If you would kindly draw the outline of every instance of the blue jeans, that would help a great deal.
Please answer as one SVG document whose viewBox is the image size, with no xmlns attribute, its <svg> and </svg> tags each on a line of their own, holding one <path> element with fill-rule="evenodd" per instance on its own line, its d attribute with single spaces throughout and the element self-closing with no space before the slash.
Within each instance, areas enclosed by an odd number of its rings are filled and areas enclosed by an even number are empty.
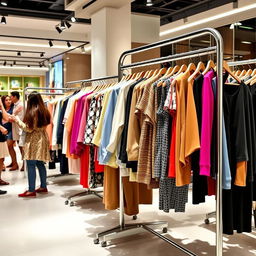
<svg viewBox="0 0 256 256">
<path fill-rule="evenodd" d="M 40 180 L 41 184 L 40 187 L 43 188 L 47 188 L 46 177 L 46 169 L 43 161 L 33 160 L 26 160 L 28 173 L 28 174 L 29 192 L 33 192 L 35 191 L 36 173 L 36 167 L 38 168 L 39 172 Z"/>
</svg>

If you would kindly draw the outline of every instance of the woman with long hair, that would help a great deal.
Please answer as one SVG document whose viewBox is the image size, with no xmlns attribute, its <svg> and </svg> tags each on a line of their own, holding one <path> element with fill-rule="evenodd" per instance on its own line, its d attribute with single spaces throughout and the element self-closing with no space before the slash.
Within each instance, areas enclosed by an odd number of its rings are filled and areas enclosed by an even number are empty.
<svg viewBox="0 0 256 256">
<path fill-rule="evenodd" d="M 18 195 L 20 197 L 36 197 L 36 193 L 48 193 L 46 179 L 46 173 L 45 162 L 50 162 L 50 152 L 49 154 L 50 147 L 49 140 L 48 136 L 46 132 L 46 126 L 50 123 L 51 119 L 50 114 L 43 101 L 41 95 L 33 91 L 28 98 L 27 106 L 24 117 L 23 122 L 16 116 L 11 116 L 12 120 L 18 124 L 20 128 L 24 130 L 26 134 L 24 149 L 24 160 L 26 160 L 28 173 L 28 181 L 29 189 L 23 193 Z M 38 168 L 41 183 L 39 188 L 35 189 L 36 175 L 36 167 Z"/>
<path fill-rule="evenodd" d="M 7 142 L 9 153 L 11 157 L 11 164 L 6 168 L 10 168 L 10 171 L 13 171 L 18 169 L 18 165 L 17 160 L 16 153 L 14 149 L 14 145 L 15 141 L 13 140 L 12 131 L 12 123 L 10 122 L 3 122 L 3 126 L 8 130 L 7 141 Z M 12 115 L 13 113 L 14 104 L 12 102 L 10 96 L 6 95 L 1 97 L 2 101 L 2 102 L 5 109 L 8 114 Z"/>
</svg>

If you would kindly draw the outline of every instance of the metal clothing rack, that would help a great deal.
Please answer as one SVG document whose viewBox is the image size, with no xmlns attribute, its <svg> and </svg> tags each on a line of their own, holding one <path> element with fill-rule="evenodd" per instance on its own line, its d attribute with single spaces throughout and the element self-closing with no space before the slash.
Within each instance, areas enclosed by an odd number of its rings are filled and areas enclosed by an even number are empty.
<svg viewBox="0 0 256 256">
<path fill-rule="evenodd" d="M 217 57 L 217 84 L 220 85 L 223 83 L 222 71 L 223 67 L 223 40 L 220 34 L 217 30 L 210 28 L 203 29 L 179 36 L 154 43 L 126 51 L 120 57 L 118 67 L 119 81 L 122 78 L 123 70 L 155 64 L 159 64 L 165 62 L 178 60 L 205 55 L 212 53 L 216 53 Z M 153 228 L 162 228 L 163 232 L 167 232 L 167 226 L 166 222 L 137 223 L 135 224 L 125 224 L 124 215 L 123 187 L 121 174 L 120 176 L 120 208 L 119 225 L 116 227 L 106 231 L 99 233 L 94 241 L 97 244 L 101 238 L 101 244 L 103 247 L 107 246 L 107 242 L 119 238 L 147 231 L 155 235 L 188 255 L 196 255 L 196 254 L 178 244 L 170 239 L 155 231 Z M 152 59 L 135 63 L 124 65 L 124 61 L 126 57 L 132 55 L 152 49 L 174 44 L 182 41 L 200 37 L 207 35 L 211 35 L 214 39 L 216 43 L 216 46 L 176 54 L 164 57 Z M 222 131 L 223 103 L 222 86 L 219 86 L 217 93 L 218 98 L 217 105 L 218 103 L 217 114 L 217 146 L 218 152 L 217 157 L 218 161 L 217 188 L 216 213 L 216 256 L 223 256 L 223 241 L 222 234 L 223 230 L 222 223 Z"/>
<path fill-rule="evenodd" d="M 240 61 L 228 62 L 229 67 L 230 66 L 236 66 L 245 65 L 256 64 L 256 59 L 250 59 L 246 60 L 242 60 Z"/>
<path fill-rule="evenodd" d="M 81 199 L 81 197 L 86 197 L 89 195 L 94 195 L 102 199 L 104 197 L 100 194 L 104 191 L 103 190 L 91 189 L 89 188 L 84 191 L 77 193 L 74 194 L 68 197 L 64 204 L 68 205 L 68 203 L 71 207 L 75 205 L 75 200 L 72 199 Z M 104 76 L 106 77 L 101 77 L 93 79 L 88 79 L 73 81 L 67 82 L 65 86 L 66 86 L 66 89 L 70 89 L 67 86 L 74 84 L 81 84 L 81 86 L 75 88 L 78 89 L 85 87 L 89 84 L 93 82 L 96 82 L 109 80 L 114 79 L 118 79 L 118 76 Z"/>
</svg>

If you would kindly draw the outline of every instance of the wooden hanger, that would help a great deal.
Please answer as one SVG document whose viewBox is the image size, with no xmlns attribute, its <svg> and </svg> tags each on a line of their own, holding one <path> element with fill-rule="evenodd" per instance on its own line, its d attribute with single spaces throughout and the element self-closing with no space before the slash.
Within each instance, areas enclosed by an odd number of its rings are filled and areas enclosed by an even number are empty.
<svg viewBox="0 0 256 256">
<path fill-rule="evenodd" d="M 173 69 L 169 76 L 170 77 L 177 73 L 180 69 L 180 66 L 178 65 L 176 65 Z"/>
<path fill-rule="evenodd" d="M 153 75 L 154 71 L 155 70 L 150 70 L 148 73 L 147 77 L 145 78 L 149 78 Z"/>
<path fill-rule="evenodd" d="M 253 72 L 252 69 L 250 69 L 246 72 L 245 77 L 246 77 L 250 76 L 252 73 Z"/>
<path fill-rule="evenodd" d="M 230 67 L 229 67 L 227 62 L 225 61 L 223 61 L 223 69 L 227 72 L 228 72 L 231 77 L 234 78 L 240 85 L 241 81 L 240 78 L 234 75 L 230 69 Z"/>
<path fill-rule="evenodd" d="M 238 76 L 241 74 L 241 70 L 237 70 L 236 72 L 235 70 L 235 75 Z"/>
<path fill-rule="evenodd" d="M 214 62 L 212 61 L 214 60 L 209 60 L 205 68 L 205 69 L 202 74 L 205 75 L 206 75 L 206 73 L 210 71 L 210 70 L 215 68 L 216 66 Z"/>
<path fill-rule="evenodd" d="M 155 76 L 159 77 L 157 76 L 161 76 L 165 74 L 167 70 L 166 68 L 162 68 L 160 69 L 155 71 L 155 74 L 154 72 L 153 77 Z"/>
<path fill-rule="evenodd" d="M 245 75 L 247 71 L 245 69 L 243 70 L 242 71 L 238 77 L 240 78 L 244 76 L 245 76 Z"/>
<path fill-rule="evenodd" d="M 191 82 L 199 73 L 204 71 L 205 70 L 205 66 L 203 62 L 200 61 L 197 66 L 195 71 L 194 72 L 188 79 L 189 82 Z"/>
<path fill-rule="evenodd" d="M 171 73 L 173 69 L 173 67 L 169 67 L 162 78 L 166 78 L 166 80 Z M 158 82 L 157 87 L 159 87 L 163 85 L 163 81 L 159 81 L 159 84 Z"/>
<path fill-rule="evenodd" d="M 136 76 L 136 80 L 137 80 L 144 77 L 145 73 L 145 71 L 143 71 L 137 74 L 139 75 Z"/>
<path fill-rule="evenodd" d="M 187 66 L 188 65 L 184 64 L 180 67 L 179 71 L 175 74 L 177 75 L 181 73 L 186 71 L 187 70 Z"/>
<path fill-rule="evenodd" d="M 190 63 L 187 68 L 185 72 L 188 73 L 195 72 L 196 68 L 196 67 L 194 63 Z"/>
<path fill-rule="evenodd" d="M 252 73 L 251 76 L 255 76 L 256 74 L 256 68 L 255 68 Z"/>
</svg>

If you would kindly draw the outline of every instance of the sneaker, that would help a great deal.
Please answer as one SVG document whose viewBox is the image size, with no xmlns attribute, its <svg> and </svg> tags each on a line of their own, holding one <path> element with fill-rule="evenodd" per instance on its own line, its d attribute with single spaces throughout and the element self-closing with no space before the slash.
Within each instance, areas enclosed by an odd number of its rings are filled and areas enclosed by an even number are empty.
<svg viewBox="0 0 256 256">
<path fill-rule="evenodd" d="M 36 197 L 36 192 L 32 192 L 26 191 L 25 192 L 18 195 L 18 197 L 32 197 L 30 198 Z"/>
<path fill-rule="evenodd" d="M 48 193 L 48 189 L 46 188 L 41 188 L 41 187 L 37 189 L 34 191 L 37 193 Z"/>
<path fill-rule="evenodd" d="M 7 192 L 8 191 L 0 190 L 0 195 L 6 194 Z"/>
</svg>

